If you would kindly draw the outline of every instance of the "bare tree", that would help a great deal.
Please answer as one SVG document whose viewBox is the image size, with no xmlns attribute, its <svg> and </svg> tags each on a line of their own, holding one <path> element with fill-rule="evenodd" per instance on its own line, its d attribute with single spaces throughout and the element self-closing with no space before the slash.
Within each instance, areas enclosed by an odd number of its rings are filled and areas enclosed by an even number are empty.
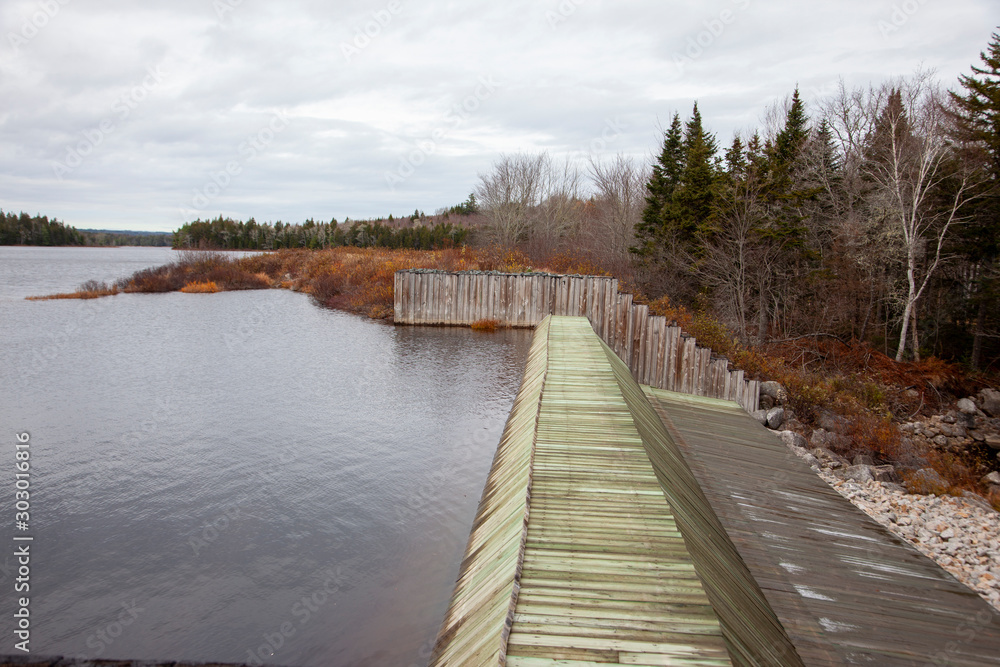
<svg viewBox="0 0 1000 667">
<path fill-rule="evenodd" d="M 942 260 L 945 241 L 951 228 L 961 221 L 960 212 L 973 195 L 973 182 L 967 171 L 953 168 L 941 92 L 926 74 L 918 73 L 913 79 L 888 83 L 879 92 L 878 98 L 885 100 L 874 128 L 864 169 L 877 187 L 876 203 L 886 214 L 886 242 L 898 244 L 904 256 L 906 288 L 896 361 L 901 361 L 907 345 L 907 335 L 912 334 L 911 345 L 915 358 L 919 359 L 919 342 L 915 320 L 919 302 Z"/>
<path fill-rule="evenodd" d="M 616 260 L 627 260 L 630 256 L 630 249 L 635 243 L 635 226 L 640 222 L 645 204 L 646 184 L 649 179 L 648 169 L 634 158 L 619 154 L 607 162 L 591 157 L 589 161 L 589 173 L 596 192 L 596 235 L 606 242 L 607 251 Z"/>
<path fill-rule="evenodd" d="M 515 245 L 526 237 L 532 222 L 533 209 L 541 203 L 545 180 L 551 162 L 545 153 L 535 155 L 517 153 L 513 154 L 502 154 L 494 163 L 489 173 L 479 175 L 480 182 L 474 190 L 481 209 L 487 219 L 489 233 L 493 241 L 508 247 Z"/>
<path fill-rule="evenodd" d="M 549 252 L 558 247 L 564 240 L 577 232 L 582 219 L 583 202 L 581 198 L 582 180 L 578 168 L 567 159 L 559 168 L 554 164 L 547 154 L 542 153 L 543 159 L 539 205 L 533 213 L 528 236 L 537 251 Z"/>
</svg>

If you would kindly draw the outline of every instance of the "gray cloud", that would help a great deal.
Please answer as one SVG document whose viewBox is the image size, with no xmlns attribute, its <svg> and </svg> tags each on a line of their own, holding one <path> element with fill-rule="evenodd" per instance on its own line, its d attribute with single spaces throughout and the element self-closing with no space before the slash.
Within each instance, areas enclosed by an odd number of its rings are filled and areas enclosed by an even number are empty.
<svg viewBox="0 0 1000 667">
<path fill-rule="evenodd" d="M 504 3 L 396 0 L 363 1 L 167 0 L 11 0 L 0 5 L 0 207 L 54 215 L 76 226 L 168 230 L 193 217 L 223 215 L 264 220 L 344 219 L 433 209 L 461 202 L 500 151 L 548 150 L 558 158 L 620 152 L 646 157 L 656 151 L 660 129 L 676 110 L 686 117 L 697 98 L 707 124 L 725 144 L 736 129 L 756 127 L 765 108 L 798 86 L 809 104 L 832 92 L 839 77 L 857 86 L 933 66 L 947 86 L 976 60 L 995 22 L 993 0 L 957 0 L 947 4 L 921 0 L 847 0 L 836 3 L 745 0 L 604 3 L 596 0 L 547 0 Z"/>
</svg>

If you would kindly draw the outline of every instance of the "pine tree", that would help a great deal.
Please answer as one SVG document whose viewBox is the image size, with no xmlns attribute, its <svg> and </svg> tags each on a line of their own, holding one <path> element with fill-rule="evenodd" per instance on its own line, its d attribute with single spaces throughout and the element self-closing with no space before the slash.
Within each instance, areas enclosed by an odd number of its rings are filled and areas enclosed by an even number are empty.
<svg viewBox="0 0 1000 667">
<path fill-rule="evenodd" d="M 770 173 L 770 196 L 773 208 L 773 223 L 767 233 L 789 245 L 798 245 L 805 231 L 801 209 L 804 202 L 818 194 L 819 190 L 803 182 L 803 151 L 809 137 L 808 118 L 797 87 L 793 93 L 791 104 L 786 114 L 785 122 L 768 151 L 768 169 Z"/>
<path fill-rule="evenodd" d="M 791 104 L 786 114 L 785 125 L 775 138 L 773 149 L 773 169 L 780 186 L 789 186 L 790 173 L 793 169 L 808 135 L 808 119 L 797 87 L 794 91 Z"/>
<path fill-rule="evenodd" d="M 981 143 L 987 152 L 994 178 L 1000 178 L 1000 33 L 993 33 L 987 52 L 980 52 L 980 58 L 986 67 L 971 66 L 974 75 L 960 75 L 959 82 L 966 92 L 964 95 L 951 91 L 949 95 L 958 108 L 956 115 L 959 137 L 967 141 Z"/>
<path fill-rule="evenodd" d="M 964 90 L 964 95 L 951 90 L 949 94 L 955 108 L 952 116 L 955 121 L 954 137 L 959 143 L 979 151 L 984 165 L 987 196 L 982 198 L 971 223 L 960 230 L 962 252 L 972 265 L 982 267 L 978 273 L 977 289 L 972 305 L 976 314 L 973 346 L 969 364 L 975 368 L 980 365 L 988 315 L 997 311 L 996 305 L 1000 295 L 1000 268 L 997 263 L 1000 258 L 1000 33 L 993 33 L 987 51 L 979 53 L 984 67 L 971 66 L 972 74 L 959 76 L 959 84 Z"/>
<path fill-rule="evenodd" d="M 697 103 L 695 103 L 691 117 L 685 127 L 684 138 L 682 146 L 684 157 L 684 167 L 676 194 L 678 209 L 677 216 L 673 222 L 683 243 L 690 244 L 695 252 L 699 235 L 704 235 L 710 233 L 715 210 L 716 187 L 719 168 L 717 159 L 718 145 L 714 135 L 705 131 Z"/>
<path fill-rule="evenodd" d="M 653 172 L 647 185 L 646 207 L 643 212 L 641 223 L 636 226 L 636 234 L 639 245 L 632 250 L 644 255 L 651 255 L 662 239 L 667 221 L 675 215 L 675 195 L 684 167 L 684 158 L 682 124 L 679 114 L 675 113 L 670 127 L 665 134 L 661 154 L 657 163 L 653 167 Z"/>
</svg>

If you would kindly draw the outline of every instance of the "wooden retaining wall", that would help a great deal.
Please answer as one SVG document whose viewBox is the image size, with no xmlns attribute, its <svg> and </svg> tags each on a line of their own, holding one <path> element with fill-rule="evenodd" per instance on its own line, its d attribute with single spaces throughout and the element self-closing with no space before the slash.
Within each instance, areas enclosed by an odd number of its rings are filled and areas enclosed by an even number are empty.
<svg viewBox="0 0 1000 667">
<path fill-rule="evenodd" d="M 457 326 L 468 326 L 479 320 L 496 319 L 505 327 L 534 327 L 548 315 L 586 316 L 595 331 L 629 367 L 636 382 L 661 389 L 734 401 L 750 413 L 758 409 L 759 382 L 745 379 L 742 370 L 730 370 L 728 359 L 713 356 L 711 350 L 698 346 L 695 339 L 683 333 L 679 327 L 669 325 L 665 317 L 649 315 L 648 306 L 632 304 L 632 295 L 619 293 L 617 279 L 609 277 L 541 274 L 512 274 L 485 272 L 452 273 L 426 270 L 406 270 L 395 273 L 394 290 L 394 317 L 396 324 Z"/>
</svg>

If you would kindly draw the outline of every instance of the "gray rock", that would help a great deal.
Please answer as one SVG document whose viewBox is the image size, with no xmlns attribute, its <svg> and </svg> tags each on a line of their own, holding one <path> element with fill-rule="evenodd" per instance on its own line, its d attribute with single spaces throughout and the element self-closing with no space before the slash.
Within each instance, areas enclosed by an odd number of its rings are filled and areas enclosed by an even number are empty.
<svg viewBox="0 0 1000 667">
<path fill-rule="evenodd" d="M 928 468 L 922 468 L 915 473 L 906 484 L 906 486 L 910 493 L 919 494 L 927 494 L 942 495 L 947 492 L 949 485 L 947 481 L 935 470 Z"/>
<path fill-rule="evenodd" d="M 848 467 L 850 464 L 846 459 L 823 447 L 817 447 L 812 450 L 813 455 L 822 462 L 826 463 L 832 468 Z"/>
<path fill-rule="evenodd" d="M 869 481 L 873 481 L 872 468 L 867 465 L 854 465 L 847 468 L 843 474 L 845 479 L 863 484 Z"/>
<path fill-rule="evenodd" d="M 939 447 L 947 447 L 948 443 L 947 437 L 943 435 L 937 435 L 931 440 L 935 445 Z"/>
<path fill-rule="evenodd" d="M 757 410 L 750 414 L 756 420 L 763 425 L 767 426 L 767 414 L 768 414 L 766 410 Z"/>
<path fill-rule="evenodd" d="M 779 383 L 775 381 L 768 381 L 762 383 L 760 386 L 760 392 L 761 396 L 767 396 L 773 399 L 776 403 L 781 404 L 788 400 L 788 395 L 787 390 Z"/>
<path fill-rule="evenodd" d="M 872 474 L 875 480 L 884 483 L 898 484 L 901 480 L 895 469 L 892 465 L 872 466 Z"/>
<path fill-rule="evenodd" d="M 882 483 L 883 490 L 889 492 L 908 493 L 908 490 L 902 484 L 887 482 Z M 907 524 L 911 521 L 908 517 L 905 520 Z"/>
<path fill-rule="evenodd" d="M 779 429 L 783 423 L 785 418 L 785 413 L 783 408 L 779 407 L 776 407 L 766 412 L 766 424 L 770 429 L 775 430 Z"/>
<path fill-rule="evenodd" d="M 990 503 L 983 496 L 970 491 L 966 490 L 962 492 L 962 497 L 970 503 L 983 509 L 987 510 L 991 510 L 993 509 Z"/>
<path fill-rule="evenodd" d="M 1000 450 L 1000 435 L 994 434 L 986 434 L 983 440 L 985 444 L 991 448 Z"/>
<path fill-rule="evenodd" d="M 859 454 L 854 457 L 853 465 L 863 465 L 874 466 L 874 460 L 871 455 L 865 454 Z"/>
<path fill-rule="evenodd" d="M 846 433 L 849 425 L 845 418 L 825 410 L 820 413 L 817 422 L 819 427 L 827 431 L 842 434 Z"/>
<path fill-rule="evenodd" d="M 810 443 L 816 447 L 825 447 L 833 441 L 833 435 L 824 429 L 820 428 L 813 431 L 810 438 Z"/>
<path fill-rule="evenodd" d="M 988 388 L 980 391 L 979 398 L 981 403 L 980 407 L 984 413 L 992 417 L 1000 417 L 1000 391 Z"/>
<path fill-rule="evenodd" d="M 769 410 L 775 406 L 775 399 L 769 396 L 765 395 L 761 395 L 759 398 L 759 408 L 763 410 Z"/>
<path fill-rule="evenodd" d="M 793 447 L 808 448 L 808 442 L 801 434 L 789 430 L 779 431 L 778 435 L 786 446 Z"/>
<path fill-rule="evenodd" d="M 994 471 L 984 476 L 981 480 L 984 484 L 1000 485 L 1000 472 Z"/>
<path fill-rule="evenodd" d="M 977 409 L 974 401 L 969 398 L 962 398 L 957 403 L 957 409 L 962 413 L 968 415 L 975 415 Z"/>
</svg>

